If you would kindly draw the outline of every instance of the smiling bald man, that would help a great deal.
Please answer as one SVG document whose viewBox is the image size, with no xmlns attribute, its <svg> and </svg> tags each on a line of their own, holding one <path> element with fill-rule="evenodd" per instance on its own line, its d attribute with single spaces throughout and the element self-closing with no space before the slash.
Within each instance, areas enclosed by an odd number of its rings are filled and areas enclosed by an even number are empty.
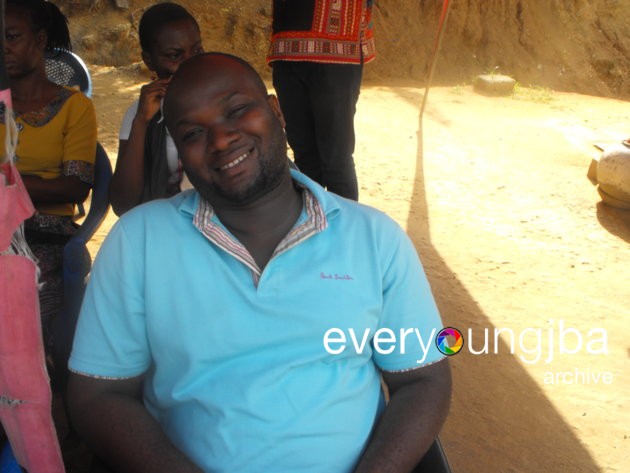
<svg viewBox="0 0 630 473">
<path fill-rule="evenodd" d="M 70 364 L 73 373 L 69 393 L 73 423 L 100 456 L 119 471 L 142 472 L 410 472 L 437 436 L 448 410 L 451 386 L 449 366 L 433 342 L 430 348 L 387 337 L 391 333 L 430 333 L 441 328 L 441 321 L 415 249 L 400 227 L 380 212 L 332 194 L 297 171 L 289 169 L 283 119 L 278 103 L 249 64 L 234 56 L 211 52 L 186 61 L 172 79 L 164 104 L 164 115 L 186 172 L 196 190 L 142 205 L 123 216 L 105 241 L 96 260 L 83 305 Z M 382 377 L 389 391 L 389 404 L 380 383 Z M 350 329 L 361 338 L 339 336 Z"/>
</svg>

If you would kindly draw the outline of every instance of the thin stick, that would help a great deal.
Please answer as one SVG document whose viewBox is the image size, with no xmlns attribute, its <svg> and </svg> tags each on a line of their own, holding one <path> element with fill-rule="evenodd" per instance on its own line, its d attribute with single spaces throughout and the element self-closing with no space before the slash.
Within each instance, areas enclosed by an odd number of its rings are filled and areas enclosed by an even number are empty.
<svg viewBox="0 0 630 473">
<path fill-rule="evenodd" d="M 420 122 L 422 120 L 428 97 L 430 88 L 436 67 L 437 61 L 443 38 L 445 29 L 446 21 L 447 20 L 451 2 L 448 0 L 444 0 L 443 6 L 435 42 L 429 73 L 420 111 Z"/>
</svg>

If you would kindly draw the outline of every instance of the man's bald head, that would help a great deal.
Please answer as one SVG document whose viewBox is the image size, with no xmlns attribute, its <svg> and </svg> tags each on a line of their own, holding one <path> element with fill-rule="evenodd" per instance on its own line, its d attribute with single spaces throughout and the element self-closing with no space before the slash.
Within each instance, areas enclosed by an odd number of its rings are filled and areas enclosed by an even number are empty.
<svg viewBox="0 0 630 473">
<path fill-rule="evenodd" d="M 187 92 L 196 87 L 203 86 L 219 76 L 231 76 L 245 78 L 264 96 L 268 95 L 267 89 L 262 79 L 256 70 L 246 61 L 238 57 L 226 53 L 214 52 L 208 52 L 193 57 L 184 62 L 173 76 L 164 99 L 163 112 L 167 126 L 171 129 L 169 123 L 173 121 L 173 104 L 183 92 Z"/>
</svg>

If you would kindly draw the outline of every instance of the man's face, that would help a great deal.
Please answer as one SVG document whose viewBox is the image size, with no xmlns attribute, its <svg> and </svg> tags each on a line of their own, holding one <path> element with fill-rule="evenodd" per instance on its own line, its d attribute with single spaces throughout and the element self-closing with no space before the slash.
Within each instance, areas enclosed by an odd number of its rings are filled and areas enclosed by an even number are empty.
<svg viewBox="0 0 630 473">
<path fill-rule="evenodd" d="M 230 204 L 247 204 L 264 195 L 278 185 L 288 168 L 286 152 L 286 141 L 283 129 L 284 123 L 276 98 L 269 95 L 252 79 L 251 72 L 234 60 L 222 57 L 204 56 L 202 61 L 186 71 L 174 87 L 169 88 L 168 106 L 165 111 L 167 124 L 177 147 L 180 159 L 191 182 L 203 197 L 213 205 Z"/>
</svg>

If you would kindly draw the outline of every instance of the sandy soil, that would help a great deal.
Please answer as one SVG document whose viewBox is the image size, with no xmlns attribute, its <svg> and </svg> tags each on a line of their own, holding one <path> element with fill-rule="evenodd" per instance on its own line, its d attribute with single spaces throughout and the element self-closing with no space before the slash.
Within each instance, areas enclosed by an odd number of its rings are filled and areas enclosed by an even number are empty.
<svg viewBox="0 0 630 473">
<path fill-rule="evenodd" d="M 432 89 L 422 126 L 418 114 L 423 91 L 412 84 L 364 84 L 358 109 L 356 159 L 363 202 L 384 210 L 406 228 L 420 253 L 445 323 L 463 331 L 468 347 L 451 359 L 454 376 L 454 392 L 451 412 L 441 437 L 454 472 L 622 472 L 630 462 L 630 419 L 628 400 L 630 294 L 628 282 L 630 254 L 630 212 L 616 211 L 601 204 L 597 192 L 585 176 L 589 161 L 598 154 L 593 142 L 616 142 L 629 135 L 630 109 L 628 102 L 534 89 L 522 89 L 512 98 L 489 98 L 475 94 L 469 86 Z M 114 163 L 117 150 L 117 132 L 124 110 L 137 94 L 142 76 L 103 67 L 92 69 L 100 138 Z M 94 253 L 115 219 L 112 212 L 89 248 Z M 485 328 L 489 333 L 489 354 L 473 355 L 468 348 L 483 349 Z M 505 329 L 495 342 L 494 329 Z M 529 364 L 535 358 L 538 345 L 541 359 Z"/>
</svg>

